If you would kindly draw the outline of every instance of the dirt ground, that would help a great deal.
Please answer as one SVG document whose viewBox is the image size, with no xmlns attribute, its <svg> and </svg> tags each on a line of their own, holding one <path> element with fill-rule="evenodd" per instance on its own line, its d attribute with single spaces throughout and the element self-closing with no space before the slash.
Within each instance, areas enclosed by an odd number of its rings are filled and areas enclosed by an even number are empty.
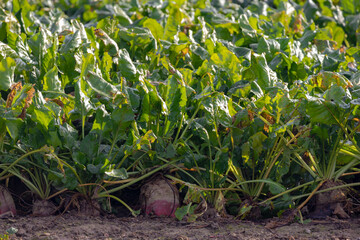
<svg viewBox="0 0 360 240">
<path fill-rule="evenodd" d="M 4 219 L 0 219 L 0 235 L 5 234 L 7 229 L 12 228 L 17 229 L 17 233 L 10 235 L 10 239 L 93 239 L 105 239 L 109 240 L 116 239 L 133 239 L 137 240 L 144 239 L 166 239 L 189 240 L 224 239 L 229 240 L 242 239 L 285 239 L 289 240 L 312 239 L 325 239 L 342 240 L 349 239 L 360 240 L 360 218 L 355 218 L 348 220 L 341 220 L 328 218 L 323 220 L 313 220 L 305 224 L 295 223 L 270 230 L 264 227 L 266 222 L 258 223 L 228 219 L 215 219 L 190 223 L 169 218 L 152 218 L 148 217 L 126 218 L 119 218 L 110 216 L 96 217 L 81 217 L 68 214 L 45 217 L 12 217 Z M 1 236 L 0 239 L 7 239 Z"/>
</svg>

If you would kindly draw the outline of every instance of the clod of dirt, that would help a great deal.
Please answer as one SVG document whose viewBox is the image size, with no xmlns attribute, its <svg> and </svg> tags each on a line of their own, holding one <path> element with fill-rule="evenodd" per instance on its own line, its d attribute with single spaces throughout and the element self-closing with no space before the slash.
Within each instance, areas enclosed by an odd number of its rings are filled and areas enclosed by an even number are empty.
<svg viewBox="0 0 360 240">
<path fill-rule="evenodd" d="M 203 220 L 212 219 L 219 218 L 221 217 L 217 210 L 214 208 L 207 208 L 207 210 L 201 215 L 200 219 Z"/>
<path fill-rule="evenodd" d="M 57 211 L 57 207 L 51 202 L 46 200 L 36 200 L 33 204 L 32 210 L 32 214 L 35 216 L 48 216 L 52 215 Z"/>
<path fill-rule="evenodd" d="M 11 214 L 16 215 L 16 208 L 12 197 L 9 191 L 4 187 L 0 185 L 0 215 L 5 214 L 10 212 Z"/>
<path fill-rule="evenodd" d="M 140 192 L 140 197 L 141 207 L 144 212 L 148 215 L 153 214 L 157 216 L 168 216 L 175 217 L 175 212 L 179 204 L 179 194 L 178 190 L 175 186 L 170 183 L 170 181 L 161 175 L 157 175 L 148 182 L 141 187 Z"/>
<path fill-rule="evenodd" d="M 288 225 L 293 222 L 295 217 L 297 214 L 297 209 L 289 209 L 285 210 L 280 218 L 274 218 L 269 221 L 265 226 L 268 229 L 278 228 L 279 227 Z"/>
<path fill-rule="evenodd" d="M 342 188 L 333 190 L 317 194 L 315 200 L 315 208 L 314 212 L 310 213 L 310 217 L 319 219 L 329 217 L 327 216 L 335 215 L 340 218 L 349 218 L 349 215 L 344 211 L 343 207 L 347 200 L 346 193 Z M 336 182 L 329 180 L 323 184 L 319 190 L 322 190 L 341 185 L 341 182 Z"/>
</svg>

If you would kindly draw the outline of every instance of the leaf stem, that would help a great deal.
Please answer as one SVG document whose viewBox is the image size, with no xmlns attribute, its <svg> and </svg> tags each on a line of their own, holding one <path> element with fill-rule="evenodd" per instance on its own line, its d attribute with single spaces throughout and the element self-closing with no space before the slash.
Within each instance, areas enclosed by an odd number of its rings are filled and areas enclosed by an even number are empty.
<svg viewBox="0 0 360 240">
<path fill-rule="evenodd" d="M 23 155 L 17 159 L 6 168 L 0 173 L 0 177 L 2 176 L 11 168 L 23 159 L 33 154 L 43 152 L 47 152 L 49 151 L 49 147 L 45 146 L 39 149 L 35 150 L 34 150 Z"/>
<path fill-rule="evenodd" d="M 103 197 L 111 193 L 118 191 L 134 184 L 150 176 L 159 171 L 172 164 L 173 164 L 179 160 L 177 159 L 176 159 L 161 166 L 145 174 L 140 177 L 137 178 L 132 181 L 118 187 L 111 189 L 105 192 L 107 193 L 105 194 L 101 192 L 97 195 L 97 198 Z"/>
</svg>

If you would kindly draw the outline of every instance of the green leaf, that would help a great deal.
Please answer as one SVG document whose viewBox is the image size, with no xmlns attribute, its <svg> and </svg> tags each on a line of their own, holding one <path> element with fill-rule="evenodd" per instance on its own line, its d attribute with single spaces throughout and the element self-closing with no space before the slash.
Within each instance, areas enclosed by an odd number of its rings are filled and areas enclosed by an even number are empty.
<svg viewBox="0 0 360 240">
<path fill-rule="evenodd" d="M 326 90 L 328 89 L 335 84 L 344 88 L 345 89 L 349 87 L 351 85 L 349 81 L 341 75 L 339 73 L 333 72 L 324 71 L 314 76 L 311 79 L 310 83 L 314 86 L 316 86 L 324 90 Z"/>
<path fill-rule="evenodd" d="M 62 92 L 61 83 L 58 77 L 58 70 L 55 66 L 45 74 L 43 81 L 43 90 L 46 91 Z"/>
<path fill-rule="evenodd" d="M 231 127 L 232 125 L 232 118 L 229 112 L 229 105 L 228 98 L 221 94 L 219 94 L 211 98 L 208 98 L 203 101 L 203 105 L 206 111 L 208 111 L 209 115 L 207 115 L 209 119 L 212 119 L 216 124 L 220 124 L 224 126 L 225 127 Z"/>
<path fill-rule="evenodd" d="M 56 128 L 54 126 L 54 121 L 50 122 L 48 130 L 48 136 L 47 143 L 53 147 L 55 148 L 59 147 L 62 148 L 62 142 L 60 138 Z"/>
<path fill-rule="evenodd" d="M 175 216 L 179 221 L 183 220 L 183 218 L 187 215 L 193 215 L 194 213 L 194 211 L 197 206 L 197 204 L 193 205 L 194 204 L 190 203 L 186 205 L 178 208 L 175 212 Z"/>
<path fill-rule="evenodd" d="M 151 115 L 156 116 L 160 113 L 166 115 L 168 114 L 168 110 L 167 106 L 165 102 L 159 93 L 156 87 L 149 82 L 149 81 L 145 79 L 144 82 L 146 85 L 145 91 L 148 92 L 151 110 Z"/>
<path fill-rule="evenodd" d="M 103 56 L 100 64 L 100 68 L 102 73 L 103 78 L 108 82 L 111 82 L 110 74 L 111 72 L 113 61 L 112 62 L 112 58 L 106 51 Z"/>
<path fill-rule="evenodd" d="M 139 91 L 136 89 L 129 87 L 125 87 L 124 91 L 127 97 L 130 101 L 131 106 L 134 112 L 138 112 L 140 105 L 140 98 Z"/>
<path fill-rule="evenodd" d="M 96 12 L 92 10 L 90 5 L 88 4 L 87 3 L 84 7 L 85 12 L 82 14 L 84 15 L 82 15 L 85 22 L 88 22 L 97 18 L 97 16 Z"/>
<path fill-rule="evenodd" d="M 99 19 L 105 18 L 106 16 L 114 18 L 123 26 L 127 26 L 133 23 L 131 19 L 123 9 L 118 5 L 114 5 L 106 4 L 104 8 L 104 9 L 97 11 L 97 13 L 99 17 Z"/>
<path fill-rule="evenodd" d="M 113 169 L 110 171 L 106 171 L 105 174 L 111 177 L 113 177 L 123 179 L 128 179 L 128 177 L 129 177 L 127 172 L 125 168 L 121 168 L 119 169 Z"/>
<path fill-rule="evenodd" d="M 65 176 L 67 177 L 61 176 L 61 183 L 62 181 L 61 187 L 66 188 L 70 190 L 73 190 L 77 188 L 79 184 L 78 180 L 74 174 L 70 169 L 66 168 L 65 172 Z"/>
<path fill-rule="evenodd" d="M 78 47 L 79 48 L 82 42 L 81 36 L 80 35 L 80 31 L 78 30 L 73 34 L 66 35 L 65 39 L 59 51 L 61 53 L 66 53 L 75 51 Z"/>
<path fill-rule="evenodd" d="M 0 55 L 3 57 L 10 57 L 14 59 L 19 59 L 19 61 L 22 61 L 19 56 L 17 52 L 16 54 L 16 51 L 12 49 L 9 45 L 2 42 L 0 42 Z M 25 64 L 24 62 L 23 64 Z"/>
<path fill-rule="evenodd" d="M 77 61 L 79 56 L 71 53 L 65 53 L 67 54 L 62 54 L 59 56 L 58 63 L 58 67 L 60 72 L 64 73 L 62 76 L 62 85 L 63 89 L 68 83 L 73 84 L 79 76 L 78 68 L 77 64 L 79 63 Z"/>
<path fill-rule="evenodd" d="M 181 22 L 182 18 L 182 14 L 180 10 L 177 6 L 171 6 L 169 10 L 169 14 L 166 22 L 164 35 L 164 39 L 170 41 L 174 39 L 174 36 L 176 36 L 178 31 L 178 27 Z"/>
<path fill-rule="evenodd" d="M 62 142 L 64 147 L 65 147 L 70 150 L 72 150 L 73 146 L 75 146 L 75 143 L 78 137 L 78 132 L 72 127 L 67 123 L 63 123 L 65 124 L 59 125 L 59 133 L 60 137 L 64 140 Z"/>
<path fill-rule="evenodd" d="M 311 134 L 315 134 L 323 141 L 327 141 L 329 138 L 329 134 L 328 129 L 320 126 L 315 125 L 311 130 Z"/>
<path fill-rule="evenodd" d="M 304 48 L 308 46 L 310 42 L 314 39 L 316 35 L 316 31 L 311 28 L 312 27 L 307 27 L 304 32 L 302 36 L 299 40 L 301 44 L 301 48 Z"/>
<path fill-rule="evenodd" d="M 141 138 L 137 140 L 136 145 L 136 149 L 140 149 L 142 146 L 143 145 L 151 146 L 149 145 L 155 141 L 157 137 L 156 136 L 153 132 L 154 131 L 150 130 L 146 132 Z"/>
<path fill-rule="evenodd" d="M 86 167 L 85 166 L 88 162 L 88 158 L 86 154 L 82 152 L 78 151 L 75 151 L 74 153 L 73 151 L 72 158 L 76 164 L 78 164 L 81 168 L 85 170 Z"/>
<path fill-rule="evenodd" d="M 258 75 L 258 79 L 257 81 L 259 85 L 262 89 L 265 89 L 267 87 L 272 86 L 277 82 L 277 78 L 276 73 L 271 70 L 268 66 L 264 54 L 263 54 L 258 57 L 254 58 L 256 59 L 255 69 L 257 70 Z"/>
<path fill-rule="evenodd" d="M 16 141 L 19 137 L 19 133 L 23 122 L 21 119 L 17 118 L 13 118 L 9 119 L 9 118 L 5 120 L 5 123 L 7 131 L 12 139 Z"/>
<path fill-rule="evenodd" d="M 173 144 L 170 143 L 166 148 L 164 153 L 163 156 L 164 158 L 169 159 L 174 158 L 176 155 L 176 150 Z"/>
<path fill-rule="evenodd" d="M 291 160 L 290 157 L 292 153 L 289 149 L 285 149 L 285 150 L 282 157 L 274 167 L 275 167 L 276 171 L 276 176 L 277 182 L 281 182 L 283 176 L 289 172 Z M 274 195 L 274 193 L 270 188 L 270 192 L 271 190 Z"/>
<path fill-rule="evenodd" d="M 145 93 L 145 95 L 143 95 L 141 102 L 141 108 L 139 122 L 148 122 L 150 119 L 150 114 L 151 108 L 150 101 L 150 97 L 148 93 Z"/>
<path fill-rule="evenodd" d="M 75 109 L 84 117 L 86 116 L 88 112 L 94 108 L 94 107 L 89 97 L 82 91 L 82 87 L 81 80 L 78 80 L 75 86 Z"/>
<path fill-rule="evenodd" d="M 99 174 L 102 166 L 102 164 L 97 165 L 89 164 L 87 165 L 87 169 L 90 173 L 95 174 Z"/>
<path fill-rule="evenodd" d="M 48 30 L 42 29 L 40 29 L 40 32 L 36 34 L 33 35 L 28 41 L 29 46 L 31 49 L 34 55 L 36 60 L 40 62 L 38 63 L 42 63 L 44 54 L 46 53 L 48 48 L 50 47 L 52 38 L 51 34 Z"/>
<path fill-rule="evenodd" d="M 45 53 L 43 57 L 40 62 L 41 64 L 41 74 L 40 76 L 42 77 L 54 67 L 55 67 L 56 61 L 56 56 L 58 49 L 57 50 L 58 44 L 57 39 L 56 39 L 51 47 L 47 48 Z M 61 87 L 61 86 L 62 85 L 58 86 Z"/>
<path fill-rule="evenodd" d="M 93 54 L 87 53 L 82 56 L 82 60 L 81 69 L 80 78 L 81 80 L 88 76 L 88 72 L 93 70 L 94 68 L 95 63 L 95 59 Z"/>
<path fill-rule="evenodd" d="M 275 195 L 279 194 L 287 190 L 286 189 L 286 188 L 277 182 L 274 182 L 274 181 L 270 179 L 266 179 L 266 183 L 269 184 L 269 189 L 272 194 Z"/>
<path fill-rule="evenodd" d="M 264 53 L 265 53 L 265 57 L 269 60 L 273 58 L 274 57 L 276 53 L 280 51 L 280 44 L 274 39 L 269 39 L 262 37 L 259 41 L 257 50 L 259 54 Z"/>
<path fill-rule="evenodd" d="M 335 103 L 330 102 L 319 99 L 308 97 L 308 101 L 306 107 L 306 112 L 309 116 L 310 117 L 310 121 L 314 123 L 322 123 L 331 125 L 333 124 L 337 124 L 336 118 L 337 119 L 341 121 L 343 120 L 340 117 L 341 112 L 339 107 L 336 107 Z"/>
<path fill-rule="evenodd" d="M 126 49 L 120 49 L 119 52 L 119 66 L 121 66 L 120 71 L 121 75 L 125 77 L 127 80 L 134 81 L 137 79 L 137 70 L 130 57 L 129 54 Z"/>
<path fill-rule="evenodd" d="M 80 146 L 80 150 L 81 154 L 85 154 L 85 158 L 83 159 L 86 161 L 81 163 L 85 165 L 86 165 L 89 163 L 94 163 L 94 159 L 96 158 L 98 154 L 99 144 L 98 139 L 98 135 L 94 133 L 89 133 L 89 134 L 85 136 L 85 138 L 81 141 Z"/>
<path fill-rule="evenodd" d="M 115 123 L 125 123 L 130 122 L 134 120 L 134 114 L 130 106 L 128 105 L 124 105 L 120 108 L 115 109 L 112 113 L 112 118 Z"/>
<path fill-rule="evenodd" d="M 263 91 L 272 86 L 278 81 L 276 73 L 268 66 L 264 53 L 260 54 L 262 55 L 257 55 L 257 54 L 252 58 L 251 63 L 251 67 L 245 71 L 244 75 L 249 79 L 256 80 L 256 81 L 258 85 L 262 90 Z"/>
<path fill-rule="evenodd" d="M 103 78 L 94 73 L 90 71 L 89 71 L 87 75 L 87 76 L 86 80 L 90 87 L 97 93 L 110 98 L 114 98 L 115 96 L 118 92 L 117 88 L 113 85 L 104 80 Z"/>
<path fill-rule="evenodd" d="M 260 98 L 264 96 L 264 92 L 263 91 L 259 85 L 256 81 L 252 81 L 254 82 L 251 82 L 250 87 L 251 85 L 251 92 L 255 94 L 258 98 Z M 245 96 L 247 96 L 246 94 Z"/>
<path fill-rule="evenodd" d="M 14 82 L 14 73 L 16 66 L 15 60 L 10 57 L 5 57 L 7 58 L 2 59 L 0 63 L 0 80 L 1 78 L 0 85 L 0 90 L 8 90 L 10 87 Z"/>
<path fill-rule="evenodd" d="M 342 106 L 345 107 L 345 102 L 343 101 L 345 96 L 346 96 L 346 92 L 343 87 L 337 86 L 338 85 L 334 85 L 324 93 L 324 97 L 326 101 L 330 101 Z"/>
<path fill-rule="evenodd" d="M 202 125 L 195 121 L 194 121 L 192 126 L 196 132 L 201 138 L 202 139 L 206 142 L 209 142 L 209 135 L 207 131 Z"/>
<path fill-rule="evenodd" d="M 242 31 L 244 38 L 237 41 L 236 45 L 239 46 L 243 46 L 256 41 L 257 43 L 257 31 L 252 27 L 246 14 L 241 14 L 239 17 L 239 21 L 240 27 Z"/>
<path fill-rule="evenodd" d="M 125 30 L 120 28 L 119 32 L 118 37 L 126 41 L 131 45 L 130 49 L 131 51 L 132 59 L 145 59 L 145 56 L 149 54 L 152 55 L 154 54 L 154 50 L 158 50 L 158 43 L 149 29 L 145 28 L 135 27 Z"/>
<path fill-rule="evenodd" d="M 130 105 L 126 104 L 125 106 L 125 104 L 120 107 L 122 108 L 117 108 L 113 111 L 111 115 L 112 127 L 112 131 L 113 141 L 117 141 L 120 139 L 126 139 L 128 135 L 127 131 L 128 131 L 127 127 L 128 128 L 134 120 L 134 113 L 132 110 Z"/>
<path fill-rule="evenodd" d="M 347 143 L 343 145 L 342 146 L 340 150 L 339 155 L 337 158 L 337 164 L 341 166 L 343 166 L 354 160 L 357 160 L 359 163 L 359 156 L 360 156 L 359 152 L 356 147 L 353 144 Z"/>
<path fill-rule="evenodd" d="M 354 14 L 358 13 L 360 10 L 360 3 L 356 0 L 344 0 L 340 1 L 340 4 L 344 11 L 349 13 Z"/>
<path fill-rule="evenodd" d="M 231 85 L 240 80 L 241 80 L 241 78 L 239 72 L 241 72 L 242 68 L 242 64 L 241 63 L 234 53 L 230 52 L 226 47 L 219 43 L 217 43 L 215 51 L 217 52 L 212 55 L 211 54 L 211 59 L 210 63 L 218 66 L 223 70 L 227 72 L 230 76 Z"/>
<path fill-rule="evenodd" d="M 318 10 L 318 8 L 316 4 L 311 0 L 307 0 L 307 1 L 304 6 L 304 12 L 307 19 L 309 21 L 315 17 L 317 15 L 315 14 Z"/>
<path fill-rule="evenodd" d="M 163 27 L 158 23 L 159 22 L 154 19 L 148 18 L 144 21 L 143 22 L 143 27 L 145 27 L 149 29 L 154 37 L 157 41 L 160 41 L 160 39 L 163 39 L 164 31 Z"/>
<path fill-rule="evenodd" d="M 169 120 L 175 122 L 176 122 L 181 118 L 181 114 L 184 113 L 185 107 L 187 102 L 186 87 L 181 84 L 179 84 L 175 76 L 171 76 L 168 80 L 167 94 L 166 99 L 166 105 L 171 107 L 170 108 L 169 115 Z"/>
<path fill-rule="evenodd" d="M 49 110 L 44 107 L 40 109 L 34 109 L 31 117 L 33 121 L 34 121 L 40 124 L 47 130 L 50 123 L 53 119 L 53 117 L 50 110 Z"/>
<path fill-rule="evenodd" d="M 108 127 L 109 123 L 110 117 L 109 113 L 107 112 L 104 105 L 103 105 L 98 108 L 97 109 L 95 115 L 95 120 L 92 126 L 92 131 L 98 131 L 100 135 L 101 134 L 105 135 L 109 130 L 109 129 L 105 127 Z"/>
<path fill-rule="evenodd" d="M 341 47 L 346 36 L 344 31 L 342 27 L 337 26 L 335 22 L 329 22 L 327 26 L 330 30 L 332 34 L 332 38 L 336 43 L 337 41 L 337 47 Z"/>
<path fill-rule="evenodd" d="M 250 137 L 249 142 L 251 143 L 251 147 L 252 149 L 255 153 L 260 154 L 264 149 L 264 141 L 268 138 L 265 134 L 261 132 L 258 132 L 254 134 L 254 135 Z"/>
<path fill-rule="evenodd" d="M 105 51 L 106 53 L 107 51 L 110 56 L 114 57 L 118 55 L 119 49 L 117 44 L 114 40 L 109 37 L 107 33 L 106 33 L 101 29 L 95 29 L 95 35 L 100 38 L 103 42 L 105 46 L 104 52 Z"/>
</svg>

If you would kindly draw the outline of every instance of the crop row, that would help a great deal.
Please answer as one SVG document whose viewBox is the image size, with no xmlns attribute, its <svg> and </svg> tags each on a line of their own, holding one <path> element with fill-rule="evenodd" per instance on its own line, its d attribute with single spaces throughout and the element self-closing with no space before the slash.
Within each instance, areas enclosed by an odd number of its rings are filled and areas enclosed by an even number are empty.
<svg viewBox="0 0 360 240">
<path fill-rule="evenodd" d="M 110 211 L 107 199 L 120 202 L 134 214 L 138 214 L 122 197 L 128 187 L 138 185 L 158 174 L 181 188 L 185 207 L 179 209 L 176 214 L 180 219 L 186 215 L 195 220 L 194 209 L 205 204 L 223 214 L 227 211 L 240 217 L 250 216 L 259 207 L 266 216 L 289 208 L 298 211 L 320 190 L 326 192 L 360 185 L 356 177 L 360 161 L 359 108 L 360 14 L 360 5 L 353 1 L 261 1 L 233 3 L 179 0 L 166 2 L 160 1 L 41 1 L 13 0 L 0 4 L 0 178 L 5 182 L 16 177 L 32 192 L 34 200 L 60 202 L 55 199 L 69 193 L 94 205 Z"/>
</svg>

